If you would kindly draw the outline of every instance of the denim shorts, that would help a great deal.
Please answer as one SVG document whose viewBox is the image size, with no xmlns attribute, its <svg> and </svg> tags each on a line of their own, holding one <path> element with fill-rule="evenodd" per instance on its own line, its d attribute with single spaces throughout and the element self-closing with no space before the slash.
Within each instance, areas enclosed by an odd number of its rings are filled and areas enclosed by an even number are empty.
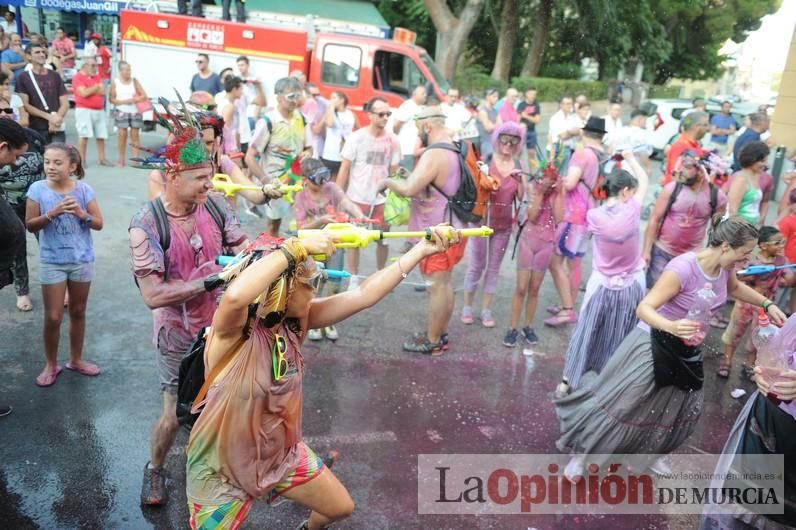
<svg viewBox="0 0 796 530">
<path fill-rule="evenodd" d="M 39 277 L 41 285 L 49 285 L 62 283 L 68 280 L 73 282 L 86 283 L 93 281 L 95 274 L 94 262 L 90 263 L 56 264 L 44 263 L 40 263 Z"/>
</svg>

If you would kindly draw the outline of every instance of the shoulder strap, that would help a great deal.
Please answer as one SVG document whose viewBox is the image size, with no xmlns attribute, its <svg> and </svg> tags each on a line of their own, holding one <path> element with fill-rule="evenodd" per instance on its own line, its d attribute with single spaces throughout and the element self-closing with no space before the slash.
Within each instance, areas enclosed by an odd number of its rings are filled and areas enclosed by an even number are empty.
<svg viewBox="0 0 796 530">
<path fill-rule="evenodd" d="M 710 182 L 710 196 L 711 218 L 716 212 L 718 200 L 718 188 Z"/>
<path fill-rule="evenodd" d="M 205 204 L 208 212 L 221 231 L 222 239 L 222 246 L 226 246 L 225 221 L 226 217 L 223 210 L 212 196 L 208 194 L 208 200 Z"/>
<path fill-rule="evenodd" d="M 267 114 L 263 114 L 263 118 L 266 124 L 269 135 L 272 134 L 273 130 L 273 124 L 270 118 Z"/>
<path fill-rule="evenodd" d="M 656 239 L 659 235 L 663 224 L 684 185 L 682 182 L 676 182 L 675 186 L 672 192 L 662 215 L 657 228 L 656 235 Z"/>
<path fill-rule="evenodd" d="M 36 80 L 32 69 L 28 71 L 29 77 L 31 81 L 35 91 L 36 91 L 37 95 L 41 102 L 45 112 L 50 112 L 50 108 L 40 89 L 40 88 Z"/>
<path fill-rule="evenodd" d="M 216 365 L 211 371 L 209 375 L 205 377 L 205 380 L 196 397 L 193 402 L 194 406 L 203 401 L 211 385 L 216 378 L 224 369 L 240 350 L 244 342 L 244 337 L 241 337 L 234 347 L 230 351 L 226 352 Z M 209 341 L 205 346 L 205 351 L 209 343 Z"/>
<path fill-rule="evenodd" d="M 164 205 L 160 196 L 147 203 L 154 216 L 159 238 L 159 242 L 164 255 L 164 281 L 168 280 L 168 261 L 166 253 L 170 245 L 170 227 Z"/>
<path fill-rule="evenodd" d="M 443 143 L 433 143 L 426 147 L 426 149 L 444 149 L 458 153 L 461 151 L 453 144 Z"/>
</svg>

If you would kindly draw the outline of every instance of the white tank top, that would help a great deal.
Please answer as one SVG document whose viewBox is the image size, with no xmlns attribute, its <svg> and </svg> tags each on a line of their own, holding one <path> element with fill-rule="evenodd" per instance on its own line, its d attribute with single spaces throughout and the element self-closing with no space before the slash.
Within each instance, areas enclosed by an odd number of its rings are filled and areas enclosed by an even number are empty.
<svg viewBox="0 0 796 530">
<path fill-rule="evenodd" d="M 122 83 L 120 79 L 116 78 L 114 81 L 115 90 L 117 99 L 122 100 L 127 100 L 135 97 L 136 93 L 135 83 L 131 80 L 129 84 Z M 134 104 L 123 104 L 115 106 L 119 112 L 135 114 L 139 112 Z"/>
</svg>

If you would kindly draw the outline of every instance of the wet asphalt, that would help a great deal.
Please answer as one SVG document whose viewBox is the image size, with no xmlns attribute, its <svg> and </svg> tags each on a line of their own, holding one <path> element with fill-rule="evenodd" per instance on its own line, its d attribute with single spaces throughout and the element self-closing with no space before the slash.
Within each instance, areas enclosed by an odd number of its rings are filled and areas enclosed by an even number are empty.
<svg viewBox="0 0 796 530">
<path fill-rule="evenodd" d="M 304 436 L 319 455 L 333 448 L 342 454 L 333 470 L 350 492 L 357 506 L 353 516 L 333 527 L 352 529 L 626 529 L 696 528 L 695 516 L 430 516 L 417 514 L 417 455 L 425 453 L 555 453 L 558 424 L 550 396 L 561 375 L 570 327 L 556 330 L 543 327 L 544 307 L 558 300 L 550 279 L 545 280 L 535 326 L 541 342 L 530 351 L 500 345 L 509 319 L 515 264 L 506 256 L 493 306 L 497 329 L 461 325 L 456 313 L 450 327 L 450 350 L 438 359 L 401 352 L 400 344 L 414 331 L 423 329 L 426 296 L 409 285 L 400 286 L 380 304 L 339 325 L 340 340 L 305 344 Z M 95 190 L 106 222 L 103 231 L 94 233 L 97 273 L 88 302 L 85 358 L 99 364 L 104 372 L 94 379 L 65 371 L 52 388 L 40 389 L 33 382 L 43 366 L 42 306 L 35 239 L 28 235 L 33 313 L 18 313 L 12 287 L 0 292 L 0 402 L 14 406 L 13 414 L 0 420 L 0 527 L 11 529 L 187 529 L 184 447 L 188 436 L 181 432 L 166 462 L 170 500 L 164 508 L 142 508 L 139 503 L 143 467 L 149 458 L 150 430 L 161 409 L 150 313 L 141 300 L 130 274 L 127 241 L 128 220 L 145 202 L 146 171 L 99 167 L 91 148 L 86 180 Z M 719 332 L 713 330 L 708 340 L 704 413 L 696 431 L 681 451 L 718 453 L 744 401 L 730 398 L 731 389 L 753 390 L 751 383 L 740 380 L 740 356 L 728 381 L 715 377 Z M 273 508 L 256 502 L 243 528 L 294 529 L 309 512 L 289 502 Z M 264 228 L 264 222 L 244 215 L 244 230 L 252 236 Z M 60 362 L 68 360 L 67 316 L 62 326 Z M 374 271 L 374 251 L 363 251 L 363 272 Z M 455 284 L 460 286 L 466 266 L 465 261 L 455 270 Z M 109 159 L 116 160 L 115 138 L 110 138 Z M 155 145 L 158 137 L 146 134 L 146 141 Z M 409 281 L 420 282 L 419 273 L 413 272 Z M 590 269 L 586 259 L 584 280 Z"/>
</svg>

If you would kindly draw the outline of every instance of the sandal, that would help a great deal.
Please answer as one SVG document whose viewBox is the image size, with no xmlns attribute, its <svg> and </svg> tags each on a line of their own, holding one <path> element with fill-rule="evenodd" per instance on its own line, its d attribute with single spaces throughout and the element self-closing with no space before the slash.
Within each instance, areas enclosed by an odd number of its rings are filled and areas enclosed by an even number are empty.
<svg viewBox="0 0 796 530">
<path fill-rule="evenodd" d="M 473 324 L 474 320 L 471 306 L 463 306 L 461 314 L 460 319 L 462 323 L 468 325 Z"/>
<path fill-rule="evenodd" d="M 442 340 L 436 343 L 432 343 L 424 333 L 420 337 L 416 336 L 410 341 L 404 343 L 402 347 L 406 351 L 424 354 L 425 355 L 438 356 L 443 354 L 443 345 Z"/>
<path fill-rule="evenodd" d="M 496 323 L 495 322 L 490 309 L 482 309 L 480 316 L 481 321 L 483 326 L 487 328 L 494 328 Z"/>
<path fill-rule="evenodd" d="M 755 380 L 754 379 L 755 374 L 754 372 L 754 368 L 749 366 L 745 363 L 744 363 L 741 368 L 742 372 L 742 376 L 751 381 Z"/>
<path fill-rule="evenodd" d="M 29 312 L 33 310 L 33 306 L 31 301 L 28 295 L 17 296 L 17 301 L 16 306 L 19 312 Z"/>
<path fill-rule="evenodd" d="M 546 308 L 546 311 L 552 315 L 556 315 L 561 312 L 561 308 L 559 306 L 555 305 L 551 305 Z"/>
<path fill-rule="evenodd" d="M 727 323 L 723 322 L 719 317 L 714 316 L 710 318 L 709 324 L 710 326 L 719 329 L 724 329 L 727 327 Z"/>
<path fill-rule="evenodd" d="M 725 379 L 729 377 L 731 368 L 731 361 L 725 357 L 721 362 L 718 369 L 717 368 L 716 374 L 720 377 Z"/>
<path fill-rule="evenodd" d="M 91 377 L 98 376 L 101 372 L 100 368 L 96 365 L 92 363 L 83 360 L 81 365 L 74 365 L 71 361 L 66 363 L 65 368 L 71 371 L 74 371 L 82 375 Z"/>
<path fill-rule="evenodd" d="M 578 317 L 576 312 L 572 309 L 563 309 L 556 315 L 544 320 L 544 325 L 552 327 L 556 327 L 567 324 L 572 324 L 577 323 Z M 565 312 L 566 310 L 568 314 L 561 314 Z"/>
<path fill-rule="evenodd" d="M 63 371 L 63 367 L 57 364 L 55 370 L 49 370 L 46 368 L 36 379 L 36 385 L 40 387 L 48 387 L 53 385 L 56 381 L 58 375 Z"/>
</svg>

